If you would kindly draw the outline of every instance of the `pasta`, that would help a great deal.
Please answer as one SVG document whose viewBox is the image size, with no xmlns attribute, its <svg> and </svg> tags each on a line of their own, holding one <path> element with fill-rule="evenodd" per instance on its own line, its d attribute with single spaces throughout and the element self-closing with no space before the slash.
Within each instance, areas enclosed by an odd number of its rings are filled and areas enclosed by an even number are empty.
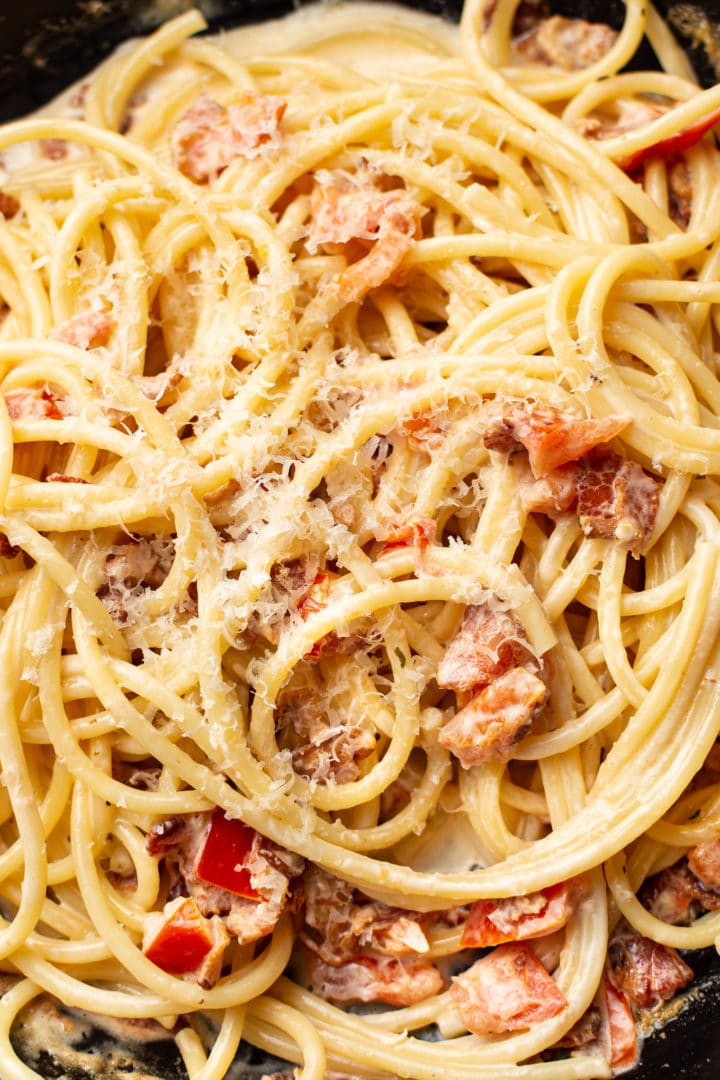
<svg viewBox="0 0 720 1080">
<path fill-rule="evenodd" d="M 692 978 L 690 950 L 716 945 L 720 934 L 720 160 L 711 129 L 720 118 L 720 87 L 702 91 L 653 7 L 629 0 L 620 32 L 501 0 L 467 0 L 459 28 L 405 9 L 358 4 L 320 9 L 212 42 L 197 11 L 178 16 L 144 41 L 131 43 L 50 109 L 0 128 L 0 291 L 2 616 L 0 1043 L 5 1080 L 34 1078 L 10 1040 L 19 1012 L 44 993 L 92 1014 L 160 1025 L 174 1036 L 190 1080 L 222 1080 L 243 1039 L 287 1063 L 281 1077 L 543 1080 L 608 1077 L 634 1063 L 644 1028 Z M 664 70 L 624 71 L 647 33 Z"/>
</svg>

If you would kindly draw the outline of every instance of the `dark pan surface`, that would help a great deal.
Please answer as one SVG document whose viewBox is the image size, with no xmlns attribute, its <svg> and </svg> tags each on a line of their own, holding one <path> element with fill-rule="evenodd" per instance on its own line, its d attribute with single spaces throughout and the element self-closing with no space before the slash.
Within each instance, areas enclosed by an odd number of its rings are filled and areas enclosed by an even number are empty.
<svg viewBox="0 0 720 1080">
<path fill-rule="evenodd" d="M 289 0 L 177 0 L 175 4 L 145 0 L 27 0 L 12 10 L 6 0 L 0 11 L 0 121 L 12 120 L 38 107 L 66 86 L 86 74 L 125 37 L 150 32 L 161 20 L 195 6 L 200 8 L 214 30 L 281 16 L 298 5 Z M 90 1017 L 67 1013 L 49 1003 L 19 1026 L 14 1040 L 21 1056 L 45 1078 L 60 1080 L 183 1080 L 186 1075 L 174 1043 L 154 1037 L 131 1038 L 127 1031 L 97 1026 Z M 629 1080 L 712 1080 L 720 1078 L 720 958 L 714 948 L 685 956 L 697 975 L 685 1006 L 645 1039 L 641 1063 L 623 1076 Z M 656 0 L 656 4 L 678 35 L 705 86 L 720 80 L 720 0 L 688 3 Z M 621 25 L 624 6 L 617 0 L 561 0 L 550 5 L 556 11 Z M 283 1065 L 247 1046 L 226 1080 L 255 1080 Z M 462 0 L 405 0 L 410 6 L 457 19 Z M 649 46 L 637 58 L 640 66 L 655 66 Z"/>
</svg>

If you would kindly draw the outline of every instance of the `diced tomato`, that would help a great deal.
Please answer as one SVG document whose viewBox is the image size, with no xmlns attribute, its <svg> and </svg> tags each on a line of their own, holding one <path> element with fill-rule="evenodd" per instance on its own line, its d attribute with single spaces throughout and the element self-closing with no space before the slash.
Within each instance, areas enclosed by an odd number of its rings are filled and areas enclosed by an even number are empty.
<svg viewBox="0 0 720 1080">
<path fill-rule="evenodd" d="M 246 865 L 247 858 L 251 851 L 256 834 L 254 830 L 236 819 L 227 817 L 222 808 L 217 808 L 213 811 L 210 828 L 202 852 L 199 857 L 196 868 L 197 875 L 205 881 L 220 888 L 251 900 L 260 900 L 260 895 L 252 885 L 250 872 Z"/>
<path fill-rule="evenodd" d="M 528 1028 L 556 1015 L 567 1006 L 567 1000 L 555 981 L 536 958 L 529 947 L 523 944 L 504 944 L 498 946 L 454 979 L 450 989 L 450 995 L 462 1021 L 469 1030 L 479 1035 L 496 1034 Z"/>
<path fill-rule="evenodd" d="M 526 940 L 546 935 L 565 925 L 573 910 L 571 891 L 568 882 L 563 882 L 526 896 L 511 897 L 498 900 L 479 900 L 473 906 L 463 930 L 461 944 L 465 947 L 487 947 L 511 941 Z"/>
<path fill-rule="evenodd" d="M 638 1055 L 638 1043 L 636 1026 L 627 996 L 619 990 L 606 978 L 603 984 L 603 990 L 608 1026 L 610 1066 L 614 1069 L 625 1069 L 631 1067 L 636 1063 Z"/>
<path fill-rule="evenodd" d="M 632 173 L 638 170 L 641 164 L 648 159 L 662 157 L 667 158 L 681 153 L 695 145 L 704 135 L 720 122 L 720 108 L 700 118 L 686 128 L 653 144 L 642 148 L 616 163 L 626 172 Z"/>
<path fill-rule="evenodd" d="M 164 912 L 149 916 L 143 943 L 143 951 L 147 958 L 168 973 L 181 974 L 196 970 L 213 947 L 214 941 L 208 927 L 208 922 L 200 912 L 193 897 L 185 897 L 167 904 Z"/>
</svg>

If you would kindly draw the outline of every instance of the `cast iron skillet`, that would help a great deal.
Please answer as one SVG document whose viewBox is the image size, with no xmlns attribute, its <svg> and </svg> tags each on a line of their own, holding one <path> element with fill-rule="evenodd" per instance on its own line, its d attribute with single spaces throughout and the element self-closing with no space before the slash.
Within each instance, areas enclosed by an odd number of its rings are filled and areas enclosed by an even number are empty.
<svg viewBox="0 0 720 1080">
<path fill-rule="evenodd" d="M 191 0 L 23 0 L 12 10 L 0 0 L 6 11 L 0 11 L 0 121 L 10 120 L 35 109 L 64 87 L 85 74 L 127 36 L 150 32 L 159 22 L 192 6 Z M 173 1043 L 147 1035 L 137 1039 L 130 1024 L 101 1024 L 49 1002 L 18 1025 L 15 1041 L 19 1054 L 47 1080 L 181 1080 L 186 1074 Z M 629 1080 L 716 1080 L 720 1074 L 720 1027 L 717 1020 L 720 1003 L 720 958 L 713 948 L 686 956 L 696 976 L 686 1007 L 645 1040 L 640 1065 L 624 1075 Z M 720 81 L 720 0 L 689 2 L 655 0 L 689 55 L 704 86 Z M 302 0 L 196 0 L 214 30 L 285 15 Z M 621 25 L 623 9 L 622 0 L 558 0 L 550 5 L 558 13 L 581 16 Z M 261 1074 L 283 1068 L 283 1064 L 244 1044 L 226 1080 L 259 1080 Z M 410 6 L 457 19 L 462 0 L 405 0 Z M 637 58 L 637 66 L 656 66 L 652 52 L 647 45 Z"/>
</svg>

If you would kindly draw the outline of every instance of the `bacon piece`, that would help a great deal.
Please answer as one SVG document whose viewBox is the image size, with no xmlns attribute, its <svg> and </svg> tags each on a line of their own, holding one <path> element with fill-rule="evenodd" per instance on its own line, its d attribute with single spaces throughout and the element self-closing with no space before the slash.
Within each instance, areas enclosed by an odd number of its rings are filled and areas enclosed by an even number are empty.
<svg viewBox="0 0 720 1080">
<path fill-rule="evenodd" d="M 493 607 L 488 603 L 467 606 L 457 632 L 450 641 L 439 664 L 436 678 L 439 686 L 456 690 L 468 690 L 488 683 L 498 676 L 518 665 L 537 666 L 522 624 L 512 613 Z"/>
<path fill-rule="evenodd" d="M 597 1041 L 601 1034 L 602 1028 L 602 1019 L 600 1011 L 596 1006 L 591 1006 L 566 1034 L 553 1045 L 557 1048 L 572 1049 L 579 1049 L 587 1046 Z"/>
<path fill-rule="evenodd" d="M 170 136 L 173 162 L 184 175 L 200 184 L 215 178 L 237 158 L 252 159 L 259 155 L 261 148 L 275 141 L 287 103 L 280 97 L 245 91 L 236 103 L 226 107 L 203 94 L 181 117 Z"/>
<path fill-rule="evenodd" d="M 231 823 L 226 830 L 233 833 L 232 846 L 227 839 L 224 823 L 219 822 L 219 815 L 225 813 L 216 810 L 213 815 L 205 814 L 172 819 L 153 828 L 148 839 L 148 850 L 164 857 L 166 870 L 175 881 L 171 894 L 192 896 L 203 916 L 221 915 L 229 932 L 242 944 L 254 941 L 272 932 L 288 903 L 290 880 L 301 875 L 304 865 L 303 859 L 279 847 L 254 830 L 248 848 L 243 826 L 242 842 L 236 842 L 240 836 L 239 823 Z M 233 850 L 229 857 L 239 860 L 230 867 L 226 861 L 221 867 L 215 858 L 218 843 L 224 839 Z M 215 884 L 203 877 L 203 872 L 212 878 L 222 877 L 237 889 L 243 888 L 247 896 Z M 216 831 L 206 856 L 206 844 L 214 826 Z"/>
<path fill-rule="evenodd" d="M 445 426 L 441 418 L 442 414 L 439 410 L 427 410 L 414 413 L 399 422 L 396 429 L 399 434 L 407 438 L 409 448 L 414 451 L 430 455 L 435 450 L 439 449 L 442 445 L 445 430 Z"/>
<path fill-rule="evenodd" d="M 318 867 L 313 867 L 305 875 L 305 925 L 300 935 L 307 947 L 332 966 L 338 966 L 368 951 L 385 955 L 406 956 L 426 952 L 428 944 L 422 924 L 423 916 L 364 897 L 348 883 L 327 873 Z"/>
<path fill-rule="evenodd" d="M 577 511 L 583 532 L 588 536 L 614 539 L 637 555 L 647 543 L 653 530 L 659 502 L 659 484 L 635 462 L 623 460 L 618 454 L 608 452 L 593 455 L 587 458 L 577 483 L 578 492 Z"/>
<path fill-rule="evenodd" d="M 582 468 L 577 462 L 570 462 L 552 470 L 539 479 L 533 479 L 528 468 L 528 476 L 521 476 L 520 499 L 523 510 L 527 513 L 542 513 L 554 519 L 573 509 L 577 501 L 577 482 Z"/>
<path fill-rule="evenodd" d="M 557 14 L 540 21 L 536 26 L 513 42 L 514 51 L 525 61 L 556 67 L 568 71 L 583 69 L 600 60 L 611 48 L 617 37 L 617 32 L 606 24 L 590 22 L 583 19 L 569 19 Z"/>
<path fill-rule="evenodd" d="M 334 1002 L 360 1001 L 364 1002 L 381 1001 L 400 1007 L 412 1005 L 442 991 L 444 987 L 444 981 L 438 969 L 428 962 L 415 959 L 402 960 L 392 956 L 358 956 L 336 967 L 328 964 L 315 954 L 308 951 L 306 965 L 311 989 L 325 999 Z"/>
<path fill-rule="evenodd" d="M 479 900 L 473 904 L 462 934 L 461 943 L 463 947 L 487 947 L 511 941 L 526 940 L 549 934 L 565 925 L 574 910 L 574 897 L 568 882 L 564 882 L 524 896 L 510 897 L 498 900 Z"/>
<path fill-rule="evenodd" d="M 281 709 L 278 726 L 287 733 L 295 771 L 309 779 L 322 784 L 329 782 L 343 783 L 355 781 L 360 774 L 359 763 L 372 753 L 376 745 L 375 732 L 366 725 L 355 723 L 351 717 L 330 716 L 328 710 L 321 707 L 313 690 L 302 690 L 283 699 L 290 702 L 289 707 Z"/>
<path fill-rule="evenodd" d="M 49 137 L 51 138 L 44 138 L 39 140 L 39 144 L 42 155 L 49 160 L 57 161 L 62 160 L 67 156 L 68 150 L 66 141 L 59 138 Z"/>
<path fill-rule="evenodd" d="M 720 893 L 720 838 L 703 842 L 691 849 L 688 853 L 688 867 L 705 889 Z M 718 899 L 720 904 L 720 895 Z"/>
<path fill-rule="evenodd" d="M 609 1048 L 609 1063 L 612 1069 L 624 1069 L 632 1067 L 637 1061 L 639 1053 L 639 1046 L 634 1018 L 626 994 L 616 988 L 606 977 L 602 985 L 602 998 L 607 1019 Z"/>
<path fill-rule="evenodd" d="M 579 118 L 573 122 L 573 125 L 584 137 L 601 141 L 643 128 L 669 111 L 672 106 L 642 98 L 620 99 L 613 102 L 614 114 L 610 117 L 590 116 Z"/>
<path fill-rule="evenodd" d="M 692 212 L 693 189 L 689 167 L 684 160 L 680 159 L 670 164 L 667 171 L 669 206 L 669 215 L 672 221 L 682 229 L 686 230 L 689 224 Z"/>
<path fill-rule="evenodd" d="M 454 978 L 450 990 L 450 995 L 462 1021 L 469 1030 L 480 1035 L 495 1034 L 524 1029 L 555 1016 L 568 1005 L 564 994 L 536 958 L 528 946 L 523 944 L 504 944 L 498 946 L 464 972 Z"/>
<path fill-rule="evenodd" d="M 10 419 L 61 419 L 68 413 L 66 399 L 47 389 L 35 388 L 24 388 L 8 391 L 4 394 L 6 405 Z"/>
<path fill-rule="evenodd" d="M 671 925 L 687 925 L 692 922 L 697 909 L 696 898 L 694 892 L 694 879 L 686 864 L 677 864 L 647 879 L 640 892 L 639 897 L 644 906 L 657 918 Z"/>
<path fill-rule="evenodd" d="M 11 219 L 18 213 L 21 207 L 19 201 L 12 195 L 4 191 L 0 190 L 0 216 L 6 219 Z"/>
<path fill-rule="evenodd" d="M 51 472 L 45 478 L 45 482 L 62 483 L 73 483 L 86 485 L 90 482 L 83 478 L 56 472 Z"/>
<path fill-rule="evenodd" d="M 369 170 L 364 169 L 352 177 L 339 173 L 331 174 L 327 182 L 317 182 L 311 197 L 311 217 L 308 241 L 311 247 L 328 244 L 354 245 L 364 255 L 342 272 L 338 281 L 339 294 L 345 303 L 359 301 L 371 290 L 392 278 L 420 233 L 421 205 L 404 189 L 381 190 Z"/>
<path fill-rule="evenodd" d="M 142 950 L 147 958 L 168 973 L 189 977 L 204 988 L 210 988 L 217 981 L 222 967 L 224 951 L 230 939 L 220 918 L 205 919 L 201 913 L 194 899 L 181 897 L 166 904 L 162 912 L 151 912 L 145 918 Z"/>
<path fill-rule="evenodd" d="M 512 748 L 530 729 L 534 712 L 545 699 L 546 685 L 524 667 L 516 667 L 498 677 L 478 694 L 440 729 L 438 741 L 447 749 L 467 768 L 491 761 L 506 761 L 510 756 Z"/>
<path fill-rule="evenodd" d="M 638 935 L 620 935 L 611 941 L 608 951 L 609 967 L 609 978 L 615 987 L 627 995 L 631 1002 L 640 1007 L 648 1007 L 662 1000 L 668 1000 L 693 978 L 693 972 L 684 962 L 675 950 Z"/>
<path fill-rule="evenodd" d="M 129 592 L 136 592 L 143 588 L 157 589 L 165 580 L 172 564 L 172 543 L 161 537 L 150 539 L 142 538 L 113 547 L 105 560 L 106 583 L 103 594 L 108 597 L 111 610 L 123 620 L 127 618 L 126 600 Z"/>
<path fill-rule="evenodd" d="M 89 350 L 106 344 L 108 340 L 113 327 L 113 321 L 109 313 L 104 310 L 90 310 L 79 314 L 67 320 L 51 332 L 49 336 L 53 339 L 69 344 L 84 350 Z"/>
<path fill-rule="evenodd" d="M 15 558 L 20 552 L 20 547 L 16 545 L 11 545 L 7 537 L 4 533 L 0 533 L 0 558 L 9 559 Z"/>
<path fill-rule="evenodd" d="M 430 517 L 420 514 L 412 514 L 407 517 L 396 517 L 387 522 L 378 533 L 378 539 L 386 541 L 379 555 L 384 555 L 392 551 L 410 546 L 414 549 L 416 567 L 421 567 L 427 549 L 434 540 L 437 527 L 436 522 Z"/>
<path fill-rule="evenodd" d="M 507 452 L 512 451 L 514 443 L 521 443 L 527 451 L 531 470 L 536 479 L 569 462 L 576 461 L 598 445 L 606 443 L 616 436 L 632 422 L 632 417 L 628 414 L 586 419 L 565 415 L 550 406 L 522 403 L 508 403 L 501 418 L 487 428 L 484 435 L 484 442 L 487 448 Z"/>
<path fill-rule="evenodd" d="M 639 897 L 644 906 L 656 917 L 672 925 L 689 925 L 704 910 L 720 910 L 720 891 L 705 886 L 691 869 L 687 860 L 683 859 L 646 880 L 641 888 Z"/>
</svg>

